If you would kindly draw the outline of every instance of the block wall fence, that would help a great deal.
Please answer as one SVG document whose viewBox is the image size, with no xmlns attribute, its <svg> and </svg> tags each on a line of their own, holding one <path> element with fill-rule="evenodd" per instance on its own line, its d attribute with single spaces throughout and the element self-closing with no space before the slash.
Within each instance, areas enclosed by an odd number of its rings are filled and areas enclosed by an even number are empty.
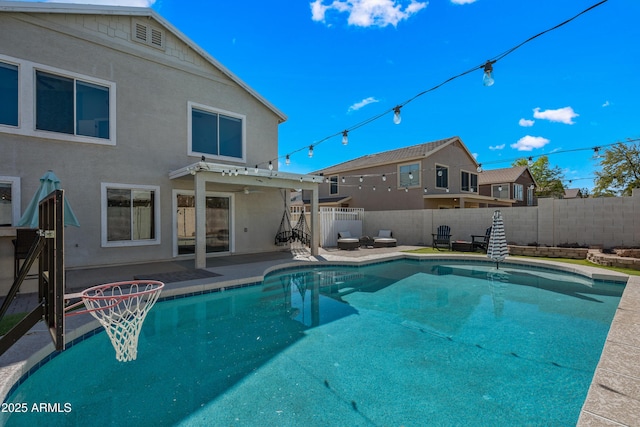
<svg viewBox="0 0 640 427">
<path fill-rule="evenodd" d="M 364 215 L 363 234 L 375 236 L 380 229 L 391 229 L 399 244 L 412 245 L 432 245 L 432 235 L 440 224 L 451 226 L 452 240 L 471 241 L 471 235 L 483 235 L 487 227 L 491 226 L 493 212 L 498 208 L 503 216 L 507 240 L 510 244 L 525 245 L 536 243 L 540 245 L 553 246 L 561 244 L 575 244 L 608 248 L 624 246 L 631 247 L 640 247 L 640 189 L 634 189 L 632 197 L 612 197 L 577 199 L 560 199 L 542 198 L 538 200 L 538 206 L 530 207 L 475 208 L 459 209 L 388 211 L 366 211 Z"/>
</svg>

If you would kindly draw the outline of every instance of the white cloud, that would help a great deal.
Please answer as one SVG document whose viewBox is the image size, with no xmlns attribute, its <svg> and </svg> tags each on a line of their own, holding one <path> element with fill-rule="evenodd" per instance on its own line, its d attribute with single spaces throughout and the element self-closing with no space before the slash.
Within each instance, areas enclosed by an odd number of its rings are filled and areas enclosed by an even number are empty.
<svg viewBox="0 0 640 427">
<path fill-rule="evenodd" d="M 151 7 L 157 0 L 83 0 L 49 0 L 46 2 L 63 3 L 71 3 L 82 4 L 101 5 L 122 6 L 137 7 Z"/>
<path fill-rule="evenodd" d="M 451 3 L 461 5 L 466 4 L 470 4 L 475 2 L 478 0 L 451 0 Z"/>
<path fill-rule="evenodd" d="M 570 107 L 565 107 L 558 109 L 554 110 L 550 110 L 540 111 L 540 108 L 534 108 L 534 118 L 548 120 L 554 122 L 558 122 L 568 124 L 574 124 L 573 118 L 580 116 Z"/>
<path fill-rule="evenodd" d="M 493 146 L 489 146 L 489 149 L 493 151 L 497 150 L 501 150 L 505 148 L 505 144 L 501 144 L 499 145 Z"/>
<path fill-rule="evenodd" d="M 472 156 L 475 158 L 473 159 L 477 159 L 479 155 L 479 154 L 475 152 L 473 154 L 472 152 Z"/>
<path fill-rule="evenodd" d="M 519 121 L 519 125 L 522 127 L 530 127 L 534 125 L 535 121 L 522 118 Z"/>
<path fill-rule="evenodd" d="M 511 147 L 520 151 L 531 151 L 535 148 L 540 148 L 544 146 L 551 141 L 543 137 L 536 137 L 528 135 L 519 140 L 515 143 L 510 145 Z"/>
<path fill-rule="evenodd" d="M 607 107 L 611 105 L 609 101 L 607 100 L 608 101 L 604 101 L 606 102 L 602 104 L 602 107 Z"/>
<path fill-rule="evenodd" d="M 370 104 L 379 102 L 379 100 L 378 100 L 373 97 L 369 97 L 364 99 L 363 100 L 352 105 L 348 108 L 348 112 L 356 111 Z"/>
<path fill-rule="evenodd" d="M 428 1 L 422 2 L 416 0 L 410 0 L 410 3 L 403 8 L 401 0 L 333 0 L 330 4 L 325 4 L 325 0 L 316 0 L 310 4 L 312 15 L 312 20 L 320 22 L 326 22 L 327 12 L 331 11 L 344 12 L 348 12 L 348 24 L 361 27 L 369 27 L 373 26 L 384 27 L 391 25 L 395 27 L 400 21 L 406 20 L 428 6 Z"/>
</svg>

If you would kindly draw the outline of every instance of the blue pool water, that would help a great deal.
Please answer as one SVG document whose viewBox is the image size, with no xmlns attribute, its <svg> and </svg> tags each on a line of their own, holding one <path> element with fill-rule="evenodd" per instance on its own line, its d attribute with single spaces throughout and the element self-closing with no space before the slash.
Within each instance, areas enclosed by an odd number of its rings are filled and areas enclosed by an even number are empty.
<svg viewBox="0 0 640 427">
<path fill-rule="evenodd" d="M 575 275 L 503 264 L 498 271 L 493 264 L 404 260 L 361 267 L 327 267 L 283 271 L 268 276 L 261 285 L 157 303 L 147 318 L 140 336 L 137 361 L 119 363 L 105 332 L 78 343 L 44 365 L 15 390 L 4 403 L 29 406 L 27 413 L 1 413 L 0 422 L 9 426 L 62 425 L 120 426 L 124 425 L 231 426 L 335 426 L 512 425 L 568 426 L 576 423 L 624 285 L 617 283 L 592 281 Z M 34 403 L 59 404 L 60 412 L 39 413 L 31 410 Z"/>
</svg>

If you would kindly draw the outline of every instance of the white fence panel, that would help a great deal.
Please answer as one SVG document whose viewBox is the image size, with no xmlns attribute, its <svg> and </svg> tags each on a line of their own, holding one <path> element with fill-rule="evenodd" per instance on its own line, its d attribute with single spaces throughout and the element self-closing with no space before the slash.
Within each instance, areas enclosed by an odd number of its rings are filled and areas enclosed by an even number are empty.
<svg viewBox="0 0 640 427">
<path fill-rule="evenodd" d="M 320 207 L 320 243 L 322 247 L 333 247 L 337 246 L 337 236 L 339 232 L 346 231 L 350 232 L 352 236 L 359 237 L 362 235 L 364 211 L 362 208 L 342 208 Z"/>
</svg>

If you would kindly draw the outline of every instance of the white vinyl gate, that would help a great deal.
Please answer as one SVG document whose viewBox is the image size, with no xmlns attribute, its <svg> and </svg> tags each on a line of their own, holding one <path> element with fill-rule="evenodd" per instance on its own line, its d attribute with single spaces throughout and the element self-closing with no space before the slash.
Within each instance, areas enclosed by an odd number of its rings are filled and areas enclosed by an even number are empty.
<svg viewBox="0 0 640 427">
<path fill-rule="evenodd" d="M 362 236 L 364 212 L 363 208 L 346 208 L 320 207 L 319 215 L 320 231 L 319 230 L 320 239 L 319 243 L 321 247 L 337 247 L 337 241 L 338 233 L 344 231 L 349 231 L 351 235 L 358 238 Z M 305 211 L 304 206 L 291 206 L 290 212 L 291 222 L 291 227 L 295 226 L 299 218 L 302 214 L 306 215 L 307 224 L 310 224 L 310 213 Z"/>
</svg>

